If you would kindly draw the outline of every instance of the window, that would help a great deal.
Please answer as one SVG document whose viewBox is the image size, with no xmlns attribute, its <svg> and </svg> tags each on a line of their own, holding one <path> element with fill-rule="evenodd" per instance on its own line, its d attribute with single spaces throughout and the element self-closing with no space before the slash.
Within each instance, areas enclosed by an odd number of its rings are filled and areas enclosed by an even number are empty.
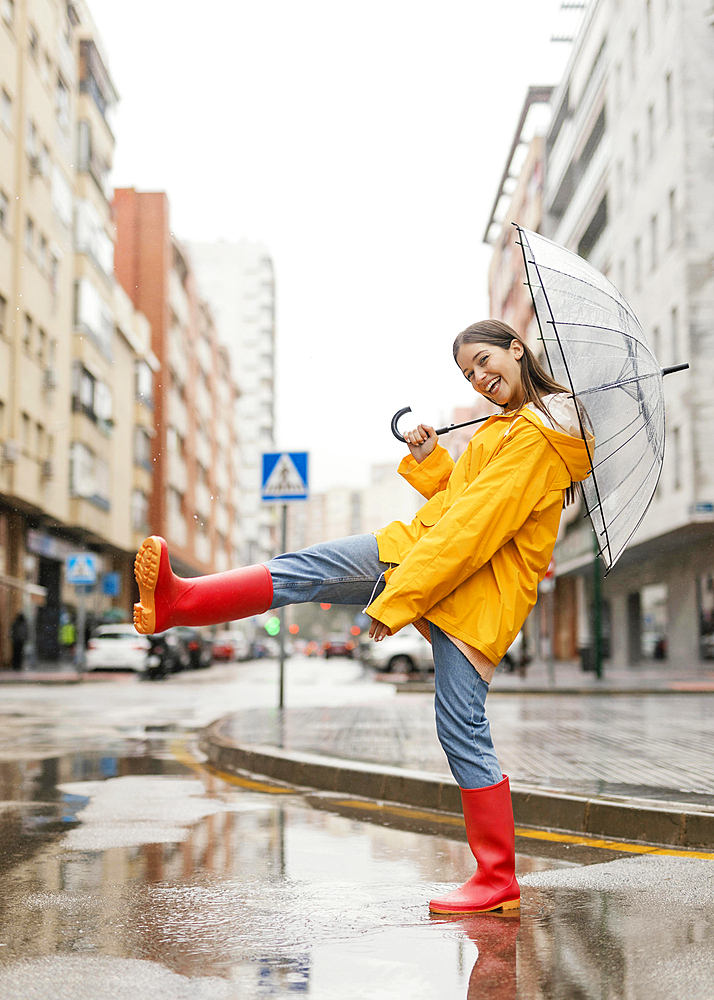
<svg viewBox="0 0 714 1000">
<path fill-rule="evenodd" d="M 673 246 L 676 241 L 677 218 L 676 203 L 676 194 L 674 189 L 669 191 L 668 200 L 668 213 L 669 245 Z"/>
<path fill-rule="evenodd" d="M 7 300 L 0 294 L 0 335 L 4 336 L 6 332 L 7 310 Z"/>
<path fill-rule="evenodd" d="M 41 269 L 45 270 L 47 266 L 47 249 L 48 245 L 46 236 L 41 233 L 39 243 L 37 261 Z"/>
<path fill-rule="evenodd" d="M 0 123 L 7 132 L 12 132 L 12 114 L 13 110 L 12 103 L 12 99 L 4 88 L 0 91 Z"/>
<path fill-rule="evenodd" d="M 152 468 L 152 458 L 151 453 L 152 449 L 151 442 L 151 438 L 145 428 L 136 426 L 134 436 L 134 460 L 136 464 L 150 471 Z"/>
<path fill-rule="evenodd" d="M 91 335 L 105 355 L 111 360 L 112 355 L 114 324 L 113 313 L 90 280 L 86 278 L 80 278 L 76 285 L 76 301 L 75 322 L 78 327 Z"/>
<path fill-rule="evenodd" d="M 34 249 L 34 230 L 35 232 L 34 221 L 27 215 L 25 225 L 25 240 L 24 238 L 25 251 L 32 256 Z"/>
<path fill-rule="evenodd" d="M 656 268 L 658 263 L 658 218 L 656 214 L 650 218 L 650 268 L 653 272 Z"/>
<path fill-rule="evenodd" d="M 635 83 L 637 75 L 637 34 L 636 29 L 631 31 L 629 43 L 630 73 L 630 77 L 631 83 Z"/>
<path fill-rule="evenodd" d="M 135 393 L 137 399 L 149 407 L 153 407 L 153 373 L 151 368 L 145 360 L 139 360 L 136 362 L 135 373 L 136 377 L 135 382 Z"/>
<path fill-rule="evenodd" d="M 34 156 L 37 152 L 38 141 L 37 130 L 34 120 L 29 117 L 27 121 L 26 144 L 26 151 L 29 156 Z"/>
<path fill-rule="evenodd" d="M 666 74 L 665 79 L 665 103 L 666 125 L 667 129 L 671 128 L 673 124 L 673 93 L 672 76 L 671 72 Z"/>
<path fill-rule="evenodd" d="M 42 143 L 39 155 L 39 172 L 44 177 L 48 177 L 50 173 L 50 154 L 49 147 L 44 143 Z"/>
<path fill-rule="evenodd" d="M 56 100 L 55 102 L 57 122 L 62 131 L 66 133 L 70 131 L 70 102 L 69 91 L 61 76 L 58 74 L 55 95 Z"/>
<path fill-rule="evenodd" d="M 652 349 L 654 354 L 657 359 L 660 359 L 661 343 L 661 338 L 660 329 L 658 326 L 654 326 L 652 333 Z"/>
<path fill-rule="evenodd" d="M 656 126 L 654 105 L 649 105 L 647 114 L 648 128 L 648 156 L 650 161 L 655 160 L 656 148 L 656 137 L 655 128 Z"/>
<path fill-rule="evenodd" d="M 29 452 L 30 447 L 31 425 L 31 418 L 26 412 L 22 412 L 22 440 L 21 442 L 23 450 L 25 453 Z"/>
<path fill-rule="evenodd" d="M 111 276 L 113 272 L 114 252 L 114 244 L 106 232 L 101 217 L 95 207 L 86 199 L 78 199 L 76 206 L 75 246 L 78 251 L 88 254 L 105 275 Z"/>
<path fill-rule="evenodd" d="M 70 454 L 70 489 L 73 496 L 81 497 L 89 500 L 97 506 L 105 510 L 110 510 L 110 484 L 109 467 L 107 463 L 94 454 L 87 446 L 80 442 L 72 442 Z"/>
<path fill-rule="evenodd" d="M 68 229 L 73 225 L 74 204 L 73 189 L 59 165 L 55 163 L 52 167 L 51 176 L 51 197 L 53 209 L 60 220 Z"/>
<path fill-rule="evenodd" d="M 639 237 L 635 239 L 633 249 L 633 282 L 635 291 L 641 291 L 642 275 L 642 265 L 641 240 Z"/>
<path fill-rule="evenodd" d="M 9 203 L 7 195 L 2 191 L 0 189 L 0 230 L 6 231 L 8 229 L 9 221 Z"/>
<path fill-rule="evenodd" d="M 28 31 L 28 37 L 29 51 L 33 61 L 38 62 L 39 44 L 39 40 L 37 32 L 33 25 L 30 23 Z"/>
<path fill-rule="evenodd" d="M 37 360 L 40 365 L 44 365 L 46 358 L 46 351 L 47 339 L 45 331 L 39 327 L 38 331 Z"/>
<path fill-rule="evenodd" d="M 23 348 L 26 354 L 30 355 L 32 347 L 32 336 L 33 324 L 31 316 L 29 314 L 25 314 L 24 318 L 23 339 Z"/>
<path fill-rule="evenodd" d="M 52 76 L 52 61 L 49 53 L 46 49 L 44 52 L 44 57 L 41 64 L 41 76 L 43 83 L 48 84 L 50 83 Z"/>
<path fill-rule="evenodd" d="M 58 290 L 58 281 L 59 259 L 54 253 L 50 253 L 50 266 L 49 270 L 50 284 L 50 288 L 53 294 L 56 295 Z"/>
<path fill-rule="evenodd" d="M 132 494 L 131 504 L 132 528 L 135 532 L 147 533 L 149 529 L 148 522 L 149 505 L 147 496 L 140 490 L 134 490 Z"/>
<path fill-rule="evenodd" d="M 673 467 L 674 487 L 675 491 L 681 489 L 682 483 L 681 452 L 681 432 L 679 427 L 673 428 Z"/>
</svg>

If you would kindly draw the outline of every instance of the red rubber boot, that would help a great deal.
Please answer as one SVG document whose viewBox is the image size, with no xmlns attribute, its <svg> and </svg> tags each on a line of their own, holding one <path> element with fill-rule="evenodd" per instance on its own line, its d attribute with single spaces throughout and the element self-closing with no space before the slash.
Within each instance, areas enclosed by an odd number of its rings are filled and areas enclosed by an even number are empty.
<svg viewBox="0 0 714 1000">
<path fill-rule="evenodd" d="M 477 913 L 501 909 L 514 909 L 520 907 L 520 891 L 515 875 L 514 821 L 508 777 L 504 776 L 501 781 L 493 785 L 475 789 L 461 789 L 462 803 L 468 842 L 478 866 L 476 873 L 462 886 L 442 898 L 429 901 L 430 911 L 437 913 Z"/>
<path fill-rule="evenodd" d="M 194 578 L 179 578 L 172 573 L 165 539 L 158 536 L 151 536 L 142 543 L 135 560 L 134 571 L 140 594 L 140 602 L 134 605 L 134 625 L 139 633 L 148 634 L 162 632 L 175 625 L 201 626 L 219 624 L 262 613 L 270 607 L 273 597 L 272 577 L 266 566 L 261 564 Z"/>
</svg>

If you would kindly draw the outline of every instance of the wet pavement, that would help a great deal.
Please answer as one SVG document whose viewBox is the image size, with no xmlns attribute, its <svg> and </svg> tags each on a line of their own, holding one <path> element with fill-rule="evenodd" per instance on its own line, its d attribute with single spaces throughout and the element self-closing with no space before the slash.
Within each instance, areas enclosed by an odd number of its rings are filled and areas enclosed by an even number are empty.
<svg viewBox="0 0 714 1000">
<path fill-rule="evenodd" d="M 202 764 L 193 729 L 242 702 L 266 709 L 274 693 L 269 673 L 251 665 L 178 676 L 161 685 L 139 684 L 132 678 L 109 678 L 87 686 L 44 691 L 16 689 L 4 699 L 0 762 L 0 872 L 0 996 L 5 1000 L 108 1000 L 145 995 L 160 1000 L 214 1000 L 305 995 L 313 998 L 541 1000 L 658 1000 L 682 989 L 690 1000 L 710 999 L 714 980 L 714 862 L 678 857 L 644 857 L 552 843 L 546 857 L 544 845 L 519 839 L 518 867 L 524 895 L 520 917 L 431 918 L 426 903 L 432 894 L 471 874 L 472 857 L 453 827 L 433 825 L 425 818 L 409 831 L 386 812 L 370 823 L 329 795 L 304 796 L 252 779 L 221 780 Z M 391 704 L 347 664 L 307 666 L 288 694 L 328 713 L 374 696 L 374 707 Z"/>
</svg>

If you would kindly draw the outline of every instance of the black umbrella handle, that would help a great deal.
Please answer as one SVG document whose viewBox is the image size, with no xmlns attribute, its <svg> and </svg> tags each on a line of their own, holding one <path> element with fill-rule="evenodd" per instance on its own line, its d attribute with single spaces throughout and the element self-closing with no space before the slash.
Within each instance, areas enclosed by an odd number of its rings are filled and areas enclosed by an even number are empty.
<svg viewBox="0 0 714 1000">
<path fill-rule="evenodd" d="M 689 369 L 689 363 L 684 363 L 678 365 L 662 368 L 661 371 L 662 376 L 679 371 Z"/>
<path fill-rule="evenodd" d="M 488 419 L 490 415 L 485 417 L 477 418 L 457 424 L 452 424 L 441 428 L 435 429 L 435 434 L 440 435 L 459 428 L 482 422 Z M 394 414 L 391 423 L 391 430 L 395 438 L 401 442 L 406 443 L 404 437 L 398 432 L 397 424 L 400 418 L 405 414 L 411 411 L 411 407 L 408 406 L 401 409 Z"/>
</svg>

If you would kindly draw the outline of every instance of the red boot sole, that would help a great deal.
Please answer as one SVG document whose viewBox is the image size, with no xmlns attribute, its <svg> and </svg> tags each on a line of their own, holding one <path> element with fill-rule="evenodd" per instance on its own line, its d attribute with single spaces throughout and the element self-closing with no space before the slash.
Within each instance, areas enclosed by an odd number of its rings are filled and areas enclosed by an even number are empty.
<svg viewBox="0 0 714 1000">
<path fill-rule="evenodd" d="M 140 601 L 134 605 L 133 619 L 136 630 L 142 634 L 151 634 L 155 632 L 156 619 L 154 594 L 158 579 L 161 554 L 161 545 L 157 536 L 150 536 L 142 543 L 135 558 L 134 569 L 135 578 L 139 589 Z"/>
<path fill-rule="evenodd" d="M 501 903 L 496 906 L 483 909 L 455 909 L 439 908 L 438 903 L 430 902 L 429 906 L 430 912 L 441 914 L 472 914 L 493 912 L 520 909 L 520 898 L 515 900 L 507 901 Z"/>
</svg>

